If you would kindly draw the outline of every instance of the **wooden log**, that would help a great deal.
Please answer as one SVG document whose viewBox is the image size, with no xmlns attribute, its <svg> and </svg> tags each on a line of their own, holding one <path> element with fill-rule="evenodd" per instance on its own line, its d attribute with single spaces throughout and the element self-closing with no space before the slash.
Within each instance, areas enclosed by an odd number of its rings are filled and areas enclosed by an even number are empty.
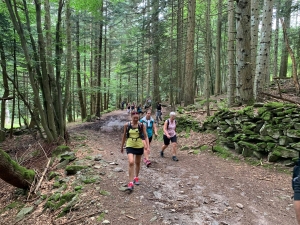
<svg viewBox="0 0 300 225">
<path fill-rule="evenodd" d="M 14 99 L 14 97 L 0 97 L 0 100 L 10 100 Z"/>
<path fill-rule="evenodd" d="M 272 98 L 280 99 L 284 101 L 290 102 L 295 104 L 300 105 L 300 102 L 299 102 L 292 100 L 277 96 L 267 93 L 263 92 L 260 93 L 263 94 L 267 96 L 274 97 Z"/>
<path fill-rule="evenodd" d="M 44 170 L 40 180 L 39 181 L 34 191 L 35 195 L 36 194 L 40 186 L 47 171 L 49 167 L 51 159 L 49 159 L 45 169 Z"/>
</svg>

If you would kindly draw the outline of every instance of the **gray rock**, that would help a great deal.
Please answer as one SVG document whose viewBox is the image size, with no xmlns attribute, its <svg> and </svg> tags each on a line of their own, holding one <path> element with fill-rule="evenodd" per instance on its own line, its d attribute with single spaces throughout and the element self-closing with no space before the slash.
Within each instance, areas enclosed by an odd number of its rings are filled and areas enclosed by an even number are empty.
<svg viewBox="0 0 300 225">
<path fill-rule="evenodd" d="M 101 223 L 104 224 L 110 224 L 110 221 L 109 220 L 105 220 Z"/>
<path fill-rule="evenodd" d="M 73 152 L 66 152 L 60 155 L 60 162 L 67 160 L 71 161 L 70 162 L 75 160 L 76 158 L 75 153 Z"/>
<path fill-rule="evenodd" d="M 153 192 L 154 196 L 158 199 L 161 199 L 162 195 L 160 192 L 155 191 Z"/>
<path fill-rule="evenodd" d="M 102 155 L 100 153 L 98 156 L 97 154 L 94 158 L 94 161 L 100 161 L 102 159 Z"/>
<path fill-rule="evenodd" d="M 241 209 L 245 208 L 244 207 L 241 203 L 237 203 L 236 206 Z"/>
<path fill-rule="evenodd" d="M 99 165 L 95 165 L 94 168 L 99 169 L 102 167 Z"/>
<path fill-rule="evenodd" d="M 124 170 L 120 167 L 116 167 L 116 169 L 115 167 L 113 171 L 116 172 L 123 172 Z"/>
<path fill-rule="evenodd" d="M 151 218 L 150 222 L 153 222 L 157 220 L 157 216 L 153 216 L 155 217 Z"/>
</svg>

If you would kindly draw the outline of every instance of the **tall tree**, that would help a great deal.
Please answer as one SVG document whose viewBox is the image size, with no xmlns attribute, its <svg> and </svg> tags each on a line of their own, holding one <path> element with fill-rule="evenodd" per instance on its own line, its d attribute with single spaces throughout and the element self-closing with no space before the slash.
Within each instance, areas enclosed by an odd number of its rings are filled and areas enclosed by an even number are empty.
<svg viewBox="0 0 300 225">
<path fill-rule="evenodd" d="M 288 50 L 286 45 L 282 45 L 281 54 L 280 68 L 279 75 L 280 78 L 284 78 L 287 77 L 287 73 L 288 57 Z M 282 5 L 281 11 L 282 11 L 284 18 L 284 20 L 287 31 L 289 30 L 290 26 L 291 11 L 293 0 L 286 0 Z M 285 36 L 283 37 L 285 38 Z M 285 43 L 285 39 L 284 40 Z"/>
<path fill-rule="evenodd" d="M 262 19 L 262 26 L 260 34 L 260 41 L 258 57 L 254 83 L 254 95 L 257 100 L 261 99 L 260 98 L 260 93 L 263 89 L 265 84 L 266 76 L 269 80 L 269 72 L 270 56 L 271 34 L 272 27 L 273 1 L 271 0 L 265 0 L 264 3 Z"/>
<path fill-rule="evenodd" d="M 251 104 L 253 101 L 253 78 L 251 74 L 251 45 L 250 47 L 251 40 L 250 17 L 251 19 L 250 4 L 250 0 L 236 0 L 237 3 L 236 8 L 236 41 L 237 73 L 237 78 L 236 76 L 237 84 L 237 99 L 240 103 L 245 104 Z"/>
<path fill-rule="evenodd" d="M 221 47 L 222 34 L 221 36 L 222 26 L 222 12 L 223 0 L 218 0 L 218 15 L 217 22 L 216 41 L 216 60 L 215 64 L 216 64 L 215 68 L 216 72 L 215 83 L 215 88 L 214 93 L 217 95 L 221 93 L 221 53 L 222 45 Z"/>
<path fill-rule="evenodd" d="M 185 84 L 184 101 L 184 105 L 186 106 L 190 104 L 194 104 L 194 97 L 195 93 L 194 88 L 194 52 L 195 32 L 195 18 L 196 0 L 189 0 L 188 3 L 188 21 L 187 40 L 186 57 L 185 78 L 186 76 Z"/>
<path fill-rule="evenodd" d="M 211 27 L 210 16 L 211 4 L 211 0 L 207 0 L 206 6 L 205 21 L 206 26 L 205 45 L 205 95 L 206 99 L 207 115 L 210 116 L 210 111 L 209 107 L 210 103 L 209 99 L 210 97 L 210 87 L 211 67 Z"/>
<path fill-rule="evenodd" d="M 254 77 L 255 77 L 256 67 L 257 49 L 258 37 L 258 26 L 260 21 L 259 20 L 259 16 L 260 12 L 259 8 L 260 4 L 259 5 L 259 0 L 251 0 L 251 72 L 252 70 L 251 76 Z"/>
<path fill-rule="evenodd" d="M 181 89 L 182 79 L 182 57 L 183 47 L 182 43 L 183 37 L 183 25 L 182 21 L 183 15 L 183 1 L 185 0 L 178 0 L 177 11 L 177 50 L 176 54 L 177 56 L 177 75 L 176 73 L 177 81 L 176 101 L 177 104 L 181 103 L 183 93 Z"/>
<path fill-rule="evenodd" d="M 159 50 L 160 46 L 159 21 L 159 1 L 155 0 L 153 0 L 152 3 L 153 7 L 152 12 L 152 30 L 151 34 L 152 40 L 152 51 L 153 49 L 152 58 L 152 67 L 153 87 L 153 101 L 156 102 L 160 102 L 160 98 L 159 85 L 160 84 L 159 79 Z"/>
<path fill-rule="evenodd" d="M 228 87 L 227 91 L 228 101 L 228 105 L 231 106 L 234 104 L 235 100 L 236 81 L 235 64 L 235 54 L 234 56 L 235 50 L 235 37 L 234 14 L 235 16 L 234 0 L 229 0 L 228 3 L 228 41 L 227 45 L 228 57 Z"/>
</svg>

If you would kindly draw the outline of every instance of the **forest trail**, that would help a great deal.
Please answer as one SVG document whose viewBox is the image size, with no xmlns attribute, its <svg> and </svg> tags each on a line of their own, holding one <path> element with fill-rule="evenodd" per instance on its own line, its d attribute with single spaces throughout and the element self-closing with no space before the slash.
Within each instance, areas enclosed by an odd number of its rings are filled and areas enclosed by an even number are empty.
<svg viewBox="0 0 300 225">
<path fill-rule="evenodd" d="M 291 183 L 291 176 L 274 170 L 250 165 L 242 161 L 238 162 L 221 158 L 209 150 L 201 151 L 197 154 L 190 154 L 186 151 L 178 151 L 178 162 L 171 161 L 170 146 L 165 153 L 165 158 L 161 158 L 159 153 L 163 142 L 155 139 L 151 144 L 151 168 L 142 165 L 140 176 L 141 185 L 135 186 L 134 190 L 130 195 L 122 190 L 128 181 L 128 174 L 127 155 L 120 153 L 122 130 L 123 125 L 130 119 L 126 111 L 119 110 L 104 115 L 97 122 L 73 123 L 68 126 L 71 140 L 70 147 L 75 153 L 77 158 L 73 163 L 89 166 L 87 170 L 83 170 L 72 176 L 66 176 L 64 169 L 53 169 L 60 175 L 59 180 L 67 184 L 67 189 L 60 192 L 60 188 L 53 188 L 54 180 L 44 181 L 41 188 L 41 196 L 48 196 L 46 198 L 23 203 L 25 207 L 33 207 L 33 212 L 17 223 L 13 222 L 20 209 L 15 208 L 1 212 L 1 219 L 0 224 L 56 225 L 63 224 L 93 224 L 134 225 L 159 225 L 163 224 L 184 225 L 291 225 L 296 223 L 293 205 Z M 70 212 L 61 218 L 56 218 L 62 209 L 52 210 L 43 210 L 48 198 L 56 193 L 62 193 L 73 192 L 77 186 L 82 186 L 82 190 L 78 192 L 79 196 L 79 201 Z M 198 144 L 208 144 L 212 138 L 208 134 L 194 133 L 192 137 L 197 138 Z M 186 145 L 192 139 L 179 134 L 179 146 Z M 84 183 L 83 178 L 91 180 L 95 178 L 96 182 Z M 10 201 L 14 200 L 18 197 L 13 197 Z M 7 193 L 13 190 L 7 189 Z"/>
<path fill-rule="evenodd" d="M 100 198 L 100 202 L 109 213 L 104 217 L 114 224 L 206 224 L 220 225 L 231 224 L 240 225 L 253 224 L 288 225 L 295 224 L 291 184 L 291 175 L 277 172 L 256 166 L 252 166 L 242 162 L 235 162 L 221 158 L 208 151 L 201 151 L 199 155 L 190 154 L 186 151 L 178 151 L 179 162 L 173 162 L 171 158 L 170 149 L 166 149 L 165 158 L 160 158 L 159 153 L 162 142 L 155 140 L 151 143 L 151 154 L 152 166 L 148 168 L 142 164 L 140 176 L 141 185 L 136 186 L 132 194 L 119 191 L 119 187 L 127 183 L 127 158 L 125 153 L 121 155 L 120 150 L 122 131 L 122 125 L 130 119 L 125 111 L 116 111 L 103 116 L 100 122 L 81 124 L 70 129 L 71 137 L 88 134 L 84 145 L 92 150 L 91 155 L 102 154 L 104 161 L 115 162 L 119 165 L 109 165 L 101 168 L 107 171 L 100 184 L 100 187 L 110 191 L 111 197 Z M 179 146 L 184 142 L 184 138 L 179 138 Z M 198 135 L 203 137 L 203 144 L 206 140 L 203 134 Z M 113 172 L 121 168 L 124 172 Z M 94 224 L 92 222 L 83 224 Z"/>
</svg>

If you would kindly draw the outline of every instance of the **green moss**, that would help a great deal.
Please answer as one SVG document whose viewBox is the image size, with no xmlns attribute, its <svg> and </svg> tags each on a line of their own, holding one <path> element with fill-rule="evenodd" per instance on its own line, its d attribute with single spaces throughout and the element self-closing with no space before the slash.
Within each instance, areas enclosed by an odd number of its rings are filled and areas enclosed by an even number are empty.
<svg viewBox="0 0 300 225">
<path fill-rule="evenodd" d="M 272 116 L 271 112 L 269 111 L 267 111 L 263 113 L 261 117 L 264 121 L 268 121 L 271 120 Z"/>
<path fill-rule="evenodd" d="M 74 189 L 76 191 L 82 190 L 82 186 L 75 186 Z"/>
<path fill-rule="evenodd" d="M 275 108 L 284 107 L 284 103 L 280 102 L 267 102 L 269 103 L 265 103 L 264 106 L 270 108 Z"/>
<path fill-rule="evenodd" d="M 9 164 L 13 167 L 13 170 L 17 173 L 21 174 L 21 175 L 24 179 L 28 181 L 29 185 L 32 182 L 35 176 L 35 174 L 34 170 L 28 169 L 19 165 L 18 163 L 11 159 L 11 158 L 7 153 L 0 149 L 0 157 L 4 158 L 8 163 Z"/>
<path fill-rule="evenodd" d="M 239 144 L 238 145 L 243 147 L 246 148 L 250 149 L 254 151 L 258 151 L 258 146 L 257 148 L 256 144 L 248 143 L 250 142 L 241 141 L 237 143 Z"/>
<path fill-rule="evenodd" d="M 61 145 L 62 146 L 57 146 L 55 150 L 53 151 L 52 152 L 52 156 L 57 156 L 65 152 L 71 151 L 70 147 L 69 146 Z"/>
<path fill-rule="evenodd" d="M 104 220 L 105 214 L 103 211 L 97 218 L 97 221 L 101 221 Z"/>
<path fill-rule="evenodd" d="M 200 150 L 195 150 L 194 149 L 193 154 L 197 154 L 196 155 L 200 153 Z"/>
<path fill-rule="evenodd" d="M 208 146 L 206 145 L 204 145 L 199 148 L 201 149 L 199 150 L 204 151 L 208 149 Z"/>
<path fill-rule="evenodd" d="M 258 108 L 258 115 L 262 115 L 264 113 L 268 110 L 266 107 L 260 107 L 262 108 Z"/>
<path fill-rule="evenodd" d="M 66 169 L 67 175 L 71 175 L 75 174 L 79 171 L 83 169 L 89 168 L 87 166 L 77 165 L 68 165 L 70 166 L 66 166 L 65 171 Z"/>
<path fill-rule="evenodd" d="M 231 156 L 232 154 L 230 151 L 223 147 L 219 145 L 215 145 L 214 147 L 213 145 L 213 151 L 218 153 L 222 158 L 227 158 Z"/>
<path fill-rule="evenodd" d="M 48 179 L 50 180 L 54 178 L 60 176 L 55 172 L 51 171 L 49 174 Z"/>
<path fill-rule="evenodd" d="M 102 195 L 107 196 L 111 195 L 111 193 L 107 191 L 103 190 L 101 190 L 100 193 Z"/>
<path fill-rule="evenodd" d="M 90 177 L 82 177 L 81 180 L 84 184 L 89 184 L 93 183 L 97 181 L 98 178 L 99 180 L 98 176 L 94 176 Z"/>
</svg>

